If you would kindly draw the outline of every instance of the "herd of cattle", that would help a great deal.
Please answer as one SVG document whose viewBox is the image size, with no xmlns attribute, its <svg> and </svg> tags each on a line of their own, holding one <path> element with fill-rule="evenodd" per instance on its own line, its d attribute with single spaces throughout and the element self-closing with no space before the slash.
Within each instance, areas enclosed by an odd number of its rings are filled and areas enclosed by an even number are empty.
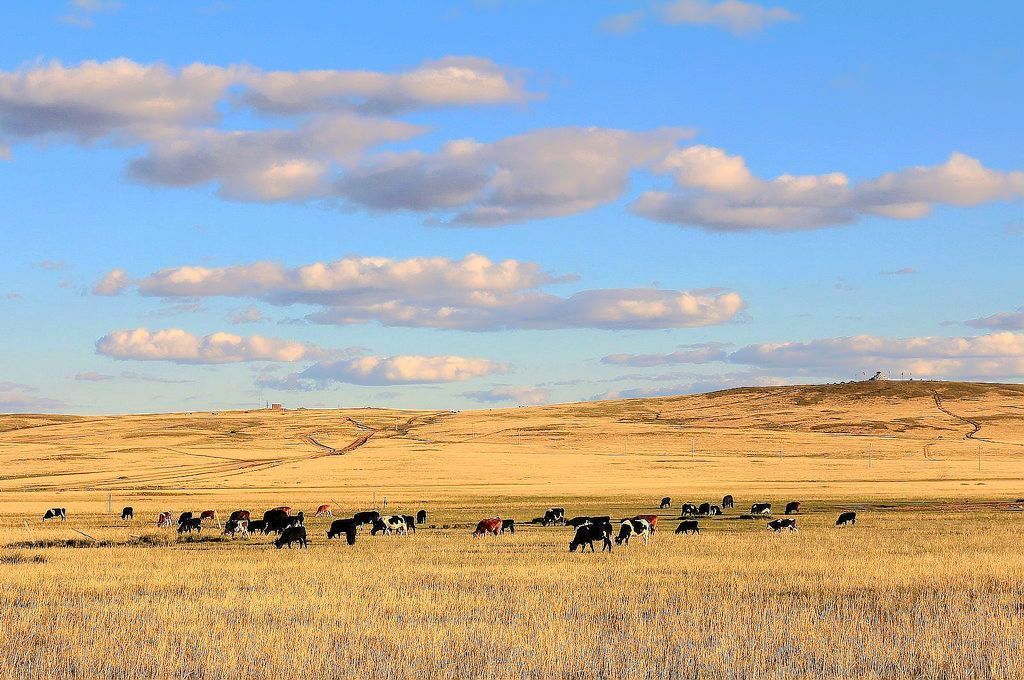
<svg viewBox="0 0 1024 680">
<path fill-rule="evenodd" d="M 564 507 L 552 507 L 529 523 L 543 526 L 556 525 L 571 527 L 575 533 L 568 547 L 571 552 L 589 547 L 595 553 L 595 543 L 601 543 L 603 552 L 612 550 L 613 538 L 616 545 L 628 544 L 631 537 L 639 537 L 646 545 L 657 528 L 659 515 L 643 514 L 619 520 L 619 527 L 616 533 L 610 516 L 578 516 L 567 519 Z M 264 512 L 261 519 L 254 519 L 248 510 L 234 510 L 222 528 L 223 535 L 247 538 L 252 534 L 277 535 L 274 544 L 277 548 L 309 547 L 304 512 L 293 513 L 289 506 L 280 506 Z M 318 507 L 314 516 L 333 518 L 327 533 L 327 539 L 344 537 L 349 545 L 354 545 L 360 527 L 369 526 L 371 535 L 406 535 L 427 521 L 427 511 L 421 509 L 414 515 L 385 515 L 375 510 L 355 513 L 352 517 L 335 519 L 330 505 L 325 504 Z M 721 516 L 725 510 L 734 508 L 734 498 L 727 494 L 720 504 L 702 503 L 681 503 L 676 534 L 700 533 L 698 517 Z M 203 532 L 204 521 L 220 524 L 216 510 L 205 510 L 198 513 L 188 511 L 180 513 L 177 519 L 178 535 Z M 515 520 L 491 517 L 479 521 L 473 534 L 474 538 L 516 532 Z M 797 530 L 797 520 L 790 516 L 800 514 L 800 502 L 793 501 L 786 504 L 784 513 L 787 517 L 768 520 L 767 529 L 773 532 Z M 749 519 L 772 516 L 772 504 L 763 502 L 752 504 L 750 512 L 739 517 Z M 66 508 L 51 508 L 44 513 L 43 520 L 67 520 Z M 856 524 L 856 512 L 841 512 L 835 526 L 851 526 Z M 156 523 L 158 527 L 174 527 L 172 511 L 158 513 Z M 134 508 L 129 506 L 122 509 L 121 520 L 134 520 Z M 664 497 L 659 505 L 662 510 L 672 507 L 671 497 Z"/>
</svg>

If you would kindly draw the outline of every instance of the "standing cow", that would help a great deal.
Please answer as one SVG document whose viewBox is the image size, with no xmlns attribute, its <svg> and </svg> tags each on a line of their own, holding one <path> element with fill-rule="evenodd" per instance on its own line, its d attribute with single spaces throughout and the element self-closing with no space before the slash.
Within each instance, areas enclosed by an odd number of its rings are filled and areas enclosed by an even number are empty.
<svg viewBox="0 0 1024 680">
<path fill-rule="evenodd" d="M 51 508 L 46 510 L 42 519 L 43 521 L 56 519 L 60 519 L 62 522 L 66 520 L 66 508 Z"/>
<path fill-rule="evenodd" d="M 675 531 L 675 534 L 685 534 L 694 533 L 699 534 L 699 524 L 697 520 L 685 520 L 680 523 Z"/>
<path fill-rule="evenodd" d="M 322 504 L 316 509 L 315 517 L 333 517 L 333 511 L 331 505 L 327 504 Z"/>
<path fill-rule="evenodd" d="M 356 512 L 353 519 L 357 527 L 368 524 L 372 526 L 375 522 L 381 518 L 381 514 L 377 511 L 372 511 Z"/>
<path fill-rule="evenodd" d="M 481 537 L 490 534 L 495 536 L 499 535 L 502 525 L 502 520 L 497 516 L 495 517 L 481 520 L 473 533 L 473 538 Z"/>
<path fill-rule="evenodd" d="M 799 501 L 792 501 L 788 502 L 785 508 L 784 514 L 787 515 L 799 514 L 801 505 Z"/>
<path fill-rule="evenodd" d="M 565 524 L 565 510 L 561 507 L 554 507 L 546 510 L 541 522 L 542 526 L 546 526 L 549 524 Z"/>
<path fill-rule="evenodd" d="M 779 532 L 783 530 L 797 531 L 796 519 L 782 519 L 780 518 L 767 523 L 768 530 L 775 532 Z"/>
<path fill-rule="evenodd" d="M 293 543 L 298 543 L 299 548 L 308 548 L 307 533 L 304 526 L 292 526 L 287 528 L 282 532 L 281 536 L 274 541 L 275 547 L 279 549 L 286 545 L 290 550 Z"/>
<path fill-rule="evenodd" d="M 416 514 L 416 524 L 424 524 L 427 518 L 427 514 L 426 510 L 420 509 Z"/>
<path fill-rule="evenodd" d="M 403 519 L 404 519 L 407 531 L 411 531 L 412 533 L 416 533 L 416 524 L 414 516 L 408 515 L 403 515 Z"/>
<path fill-rule="evenodd" d="M 606 550 L 612 552 L 611 529 L 610 524 L 584 524 L 577 528 L 573 539 L 569 545 L 569 552 L 576 552 L 577 548 L 582 548 L 581 552 L 585 552 L 586 547 L 590 547 L 591 551 L 595 552 L 594 541 L 602 541 L 602 553 Z"/>
<path fill-rule="evenodd" d="M 662 497 L 660 504 L 660 509 L 666 509 L 671 507 L 671 497 Z"/>
<path fill-rule="evenodd" d="M 628 519 L 621 522 L 619 533 L 615 539 L 615 543 L 620 545 L 625 542 L 628 546 L 630 536 L 640 536 L 643 540 L 645 545 L 647 544 L 652 530 L 649 522 L 645 519 Z"/>
<path fill-rule="evenodd" d="M 134 510 L 132 506 L 127 506 L 122 509 L 121 518 L 123 520 L 132 520 L 134 517 Z"/>
<path fill-rule="evenodd" d="M 724 509 L 730 509 L 734 508 L 734 500 L 732 495 L 724 495 L 721 506 Z"/>
<path fill-rule="evenodd" d="M 755 515 L 763 515 L 768 516 L 772 514 L 772 507 L 770 503 L 756 503 L 751 506 L 750 514 Z"/>
<path fill-rule="evenodd" d="M 249 521 L 251 518 L 251 513 L 247 510 L 234 510 L 230 515 L 228 521 Z"/>
<path fill-rule="evenodd" d="M 357 530 L 357 526 L 354 519 L 337 519 L 333 521 L 327 533 L 327 538 L 331 539 L 345 535 L 348 545 L 354 545 L 356 541 Z"/>
<path fill-rule="evenodd" d="M 515 533 L 515 523 L 514 519 L 503 519 L 501 526 L 500 533 L 504 533 L 507 531 L 513 534 Z"/>
<path fill-rule="evenodd" d="M 157 527 L 172 527 L 172 513 L 169 511 L 163 511 L 158 514 L 157 523 Z"/>
<path fill-rule="evenodd" d="M 233 536 L 239 535 L 245 538 L 249 537 L 249 520 L 228 520 L 224 527 L 223 534 Z"/>
<path fill-rule="evenodd" d="M 844 512 L 840 514 L 835 524 L 837 526 L 853 526 L 856 524 L 857 516 L 856 512 L 848 511 L 850 512 Z"/>
</svg>

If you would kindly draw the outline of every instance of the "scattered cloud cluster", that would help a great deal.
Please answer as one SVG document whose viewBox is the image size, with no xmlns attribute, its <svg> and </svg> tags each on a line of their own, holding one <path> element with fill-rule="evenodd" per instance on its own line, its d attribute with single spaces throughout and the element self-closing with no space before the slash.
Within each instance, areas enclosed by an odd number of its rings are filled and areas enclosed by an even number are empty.
<svg viewBox="0 0 1024 680">
<path fill-rule="evenodd" d="M 290 373 L 282 377 L 264 375 L 257 378 L 257 386 L 283 390 L 308 391 L 323 389 L 335 383 L 343 383 L 370 386 L 453 383 L 508 372 L 508 365 L 484 359 L 455 356 L 433 356 L 399 355 L 389 357 L 365 356 L 346 359 L 318 361 L 302 371 Z"/>
<path fill-rule="evenodd" d="M 701 364 L 725 360 L 728 356 L 726 349 L 730 344 L 726 343 L 711 342 L 685 346 L 678 350 L 667 354 L 615 354 L 602 357 L 602 363 L 613 365 L 619 365 L 637 367 L 650 367 L 671 364 Z"/>
<path fill-rule="evenodd" d="M 315 305 L 321 309 L 308 315 L 307 320 L 320 324 L 347 325 L 375 321 L 384 325 L 486 331 L 513 329 L 595 328 L 608 329 L 682 328 L 720 324 L 733 320 L 745 307 L 739 293 L 715 289 L 684 291 L 647 288 L 582 290 L 564 298 L 540 289 L 545 286 L 576 281 L 576 277 L 551 275 L 534 263 L 512 260 L 497 262 L 475 253 L 458 260 L 440 257 L 403 259 L 348 257 L 332 262 L 319 262 L 292 268 L 269 262 L 214 268 L 187 266 L 158 271 L 133 282 L 141 295 L 164 298 L 217 296 L 254 299 L 276 305 Z M 104 277 L 95 289 L 100 293 L 110 288 L 123 291 L 128 277 L 116 269 Z"/>
<path fill-rule="evenodd" d="M 463 396 L 479 403 L 497 403 L 510 402 L 520 405 L 539 405 L 547 403 L 551 397 L 551 392 L 549 388 L 538 386 L 524 386 L 499 385 L 487 390 L 464 392 Z"/>
<path fill-rule="evenodd" d="M 298 342 L 264 337 L 256 335 L 245 337 L 223 332 L 219 332 L 204 336 L 197 336 L 180 329 L 170 329 L 151 331 L 145 328 L 115 331 L 99 339 L 96 343 L 96 350 L 98 354 L 121 360 L 168 361 L 181 364 L 216 364 L 259 361 L 294 362 L 314 359 L 325 356 L 325 352 L 316 346 Z"/>
<path fill-rule="evenodd" d="M 966 321 L 966 325 L 977 328 L 981 328 L 997 330 L 1024 330 L 1024 307 L 1020 307 L 1016 311 L 1010 312 L 1001 312 L 985 317 L 977 318 Z"/>
<path fill-rule="evenodd" d="M 736 35 L 743 35 L 761 31 L 775 23 L 795 21 L 799 18 L 796 14 L 782 7 L 771 7 L 739 0 L 724 0 L 716 3 L 706 0 L 676 0 L 655 7 L 651 13 L 654 19 L 666 25 L 687 25 L 708 26 L 728 31 Z M 636 30 L 647 15 L 647 11 L 640 10 L 607 17 L 600 27 L 607 32 L 622 34 Z"/>
<path fill-rule="evenodd" d="M 59 412 L 68 408 L 68 404 L 63 401 L 39 395 L 36 387 L 20 383 L 5 381 L 0 381 L 0 413 L 40 413 Z"/>
</svg>

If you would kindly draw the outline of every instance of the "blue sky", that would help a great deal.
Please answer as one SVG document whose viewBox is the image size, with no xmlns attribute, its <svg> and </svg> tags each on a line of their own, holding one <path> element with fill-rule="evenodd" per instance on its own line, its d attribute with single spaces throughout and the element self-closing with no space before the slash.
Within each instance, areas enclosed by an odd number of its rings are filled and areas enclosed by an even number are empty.
<svg viewBox="0 0 1024 680">
<path fill-rule="evenodd" d="M 135 412 L 239 407 L 270 400 L 293 406 L 366 405 L 463 408 L 689 392 L 730 386 L 855 379 L 874 370 L 936 378 L 1020 381 L 1024 374 L 1024 298 L 1019 264 L 1024 248 L 1024 51 L 1018 38 L 1024 10 L 1018 3 L 847 3 L 702 1 L 370 3 L 360 8 L 327 3 L 148 3 L 81 0 L 23 4 L 1 10 L 6 32 L 0 62 L 0 192 L 5 249 L 0 252 L 0 327 L 7 347 L 0 364 L 0 411 Z"/>
</svg>

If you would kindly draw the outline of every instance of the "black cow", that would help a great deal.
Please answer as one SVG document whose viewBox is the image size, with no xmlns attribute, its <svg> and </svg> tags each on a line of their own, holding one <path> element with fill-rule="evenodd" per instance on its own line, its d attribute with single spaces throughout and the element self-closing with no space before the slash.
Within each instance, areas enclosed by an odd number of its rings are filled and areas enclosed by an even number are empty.
<svg viewBox="0 0 1024 680">
<path fill-rule="evenodd" d="M 129 520 L 134 518 L 134 510 L 132 506 L 127 506 L 122 509 L 121 518 L 123 520 Z"/>
<path fill-rule="evenodd" d="M 723 514 L 722 509 L 717 505 L 711 505 L 709 509 L 709 516 L 719 516 Z"/>
<path fill-rule="evenodd" d="M 230 515 L 228 521 L 234 521 L 251 520 L 251 515 L 248 510 L 234 510 Z"/>
<path fill-rule="evenodd" d="M 293 543 L 298 543 L 300 548 L 308 548 L 306 527 L 302 526 L 288 526 L 274 542 L 274 545 L 279 549 L 286 545 L 290 549 Z"/>
<path fill-rule="evenodd" d="M 353 521 L 357 527 L 368 524 L 372 525 L 376 521 L 380 520 L 381 516 L 378 511 L 357 512 L 353 517 Z"/>
<path fill-rule="evenodd" d="M 800 502 L 796 501 L 792 501 L 787 503 L 784 513 L 786 515 L 800 514 Z"/>
<path fill-rule="evenodd" d="M 412 531 L 414 534 L 416 531 L 416 522 L 414 517 L 409 515 L 402 515 L 406 525 L 407 531 Z"/>
<path fill-rule="evenodd" d="M 542 519 L 541 524 L 546 527 L 549 524 L 565 524 L 565 512 L 564 508 L 558 507 L 553 508 L 546 509 Z"/>
<path fill-rule="evenodd" d="M 791 531 L 797 531 L 796 520 L 794 519 L 777 519 L 767 523 L 767 526 L 770 531 L 777 532 L 787 529 Z"/>
<path fill-rule="evenodd" d="M 190 510 L 185 512 L 183 512 L 179 515 L 178 522 L 179 525 L 193 518 L 193 514 Z"/>
<path fill-rule="evenodd" d="M 262 520 L 249 520 L 249 533 L 261 533 L 265 534 L 270 533 L 270 530 L 268 529 L 266 521 Z"/>
<path fill-rule="evenodd" d="M 62 521 L 66 521 L 66 508 L 51 508 L 45 512 L 43 517 L 43 521 L 54 519 L 59 519 Z"/>
<path fill-rule="evenodd" d="M 178 534 L 195 532 L 201 533 L 202 529 L 202 524 L 200 518 L 186 518 L 184 521 L 179 523 L 177 530 Z"/>
<path fill-rule="evenodd" d="M 513 534 L 515 533 L 515 523 L 514 519 L 503 519 L 502 522 L 500 532 L 504 533 L 507 531 Z"/>
<path fill-rule="evenodd" d="M 692 532 L 699 534 L 699 525 L 697 520 L 686 520 L 681 522 L 675 530 L 675 534 L 688 534 Z"/>
<path fill-rule="evenodd" d="M 569 546 L 569 552 L 575 552 L 578 548 L 582 548 L 581 552 L 585 552 L 586 547 L 590 547 L 591 551 L 595 552 L 594 541 L 602 541 L 602 552 L 606 551 L 612 551 L 611 528 L 609 524 L 596 525 L 592 524 L 585 524 L 577 528 L 573 539 Z"/>
<path fill-rule="evenodd" d="M 851 526 L 856 524 L 857 517 L 856 512 L 844 512 L 840 514 L 835 524 L 837 526 Z"/>
<path fill-rule="evenodd" d="M 304 513 L 300 512 L 294 516 L 288 515 L 284 510 L 278 509 L 273 509 L 264 513 L 264 520 L 266 524 L 266 528 L 268 532 L 280 533 L 291 527 L 300 526 L 304 526 Z"/>
<path fill-rule="evenodd" d="M 724 495 L 721 505 L 723 509 L 729 509 L 734 508 L 734 500 L 732 495 Z"/>
<path fill-rule="evenodd" d="M 755 515 L 772 515 L 771 507 L 771 503 L 756 503 L 751 506 L 750 514 Z"/>
<path fill-rule="evenodd" d="M 331 539 L 341 536 L 344 532 L 348 545 L 354 545 L 356 541 L 357 530 L 357 526 L 353 518 L 348 519 L 338 519 L 333 521 L 327 533 L 327 538 Z"/>
<path fill-rule="evenodd" d="M 422 509 L 417 512 L 416 517 L 416 524 L 424 524 L 427 518 L 427 512 Z"/>
<path fill-rule="evenodd" d="M 697 514 L 701 516 L 706 516 L 710 515 L 711 511 L 711 503 L 705 502 L 700 504 Z"/>
<path fill-rule="evenodd" d="M 671 507 L 671 497 L 663 497 L 660 503 L 660 509 L 665 509 Z"/>
<path fill-rule="evenodd" d="M 690 516 L 698 514 L 698 508 L 695 504 L 691 503 L 684 503 L 681 507 L 680 517 Z"/>
</svg>

